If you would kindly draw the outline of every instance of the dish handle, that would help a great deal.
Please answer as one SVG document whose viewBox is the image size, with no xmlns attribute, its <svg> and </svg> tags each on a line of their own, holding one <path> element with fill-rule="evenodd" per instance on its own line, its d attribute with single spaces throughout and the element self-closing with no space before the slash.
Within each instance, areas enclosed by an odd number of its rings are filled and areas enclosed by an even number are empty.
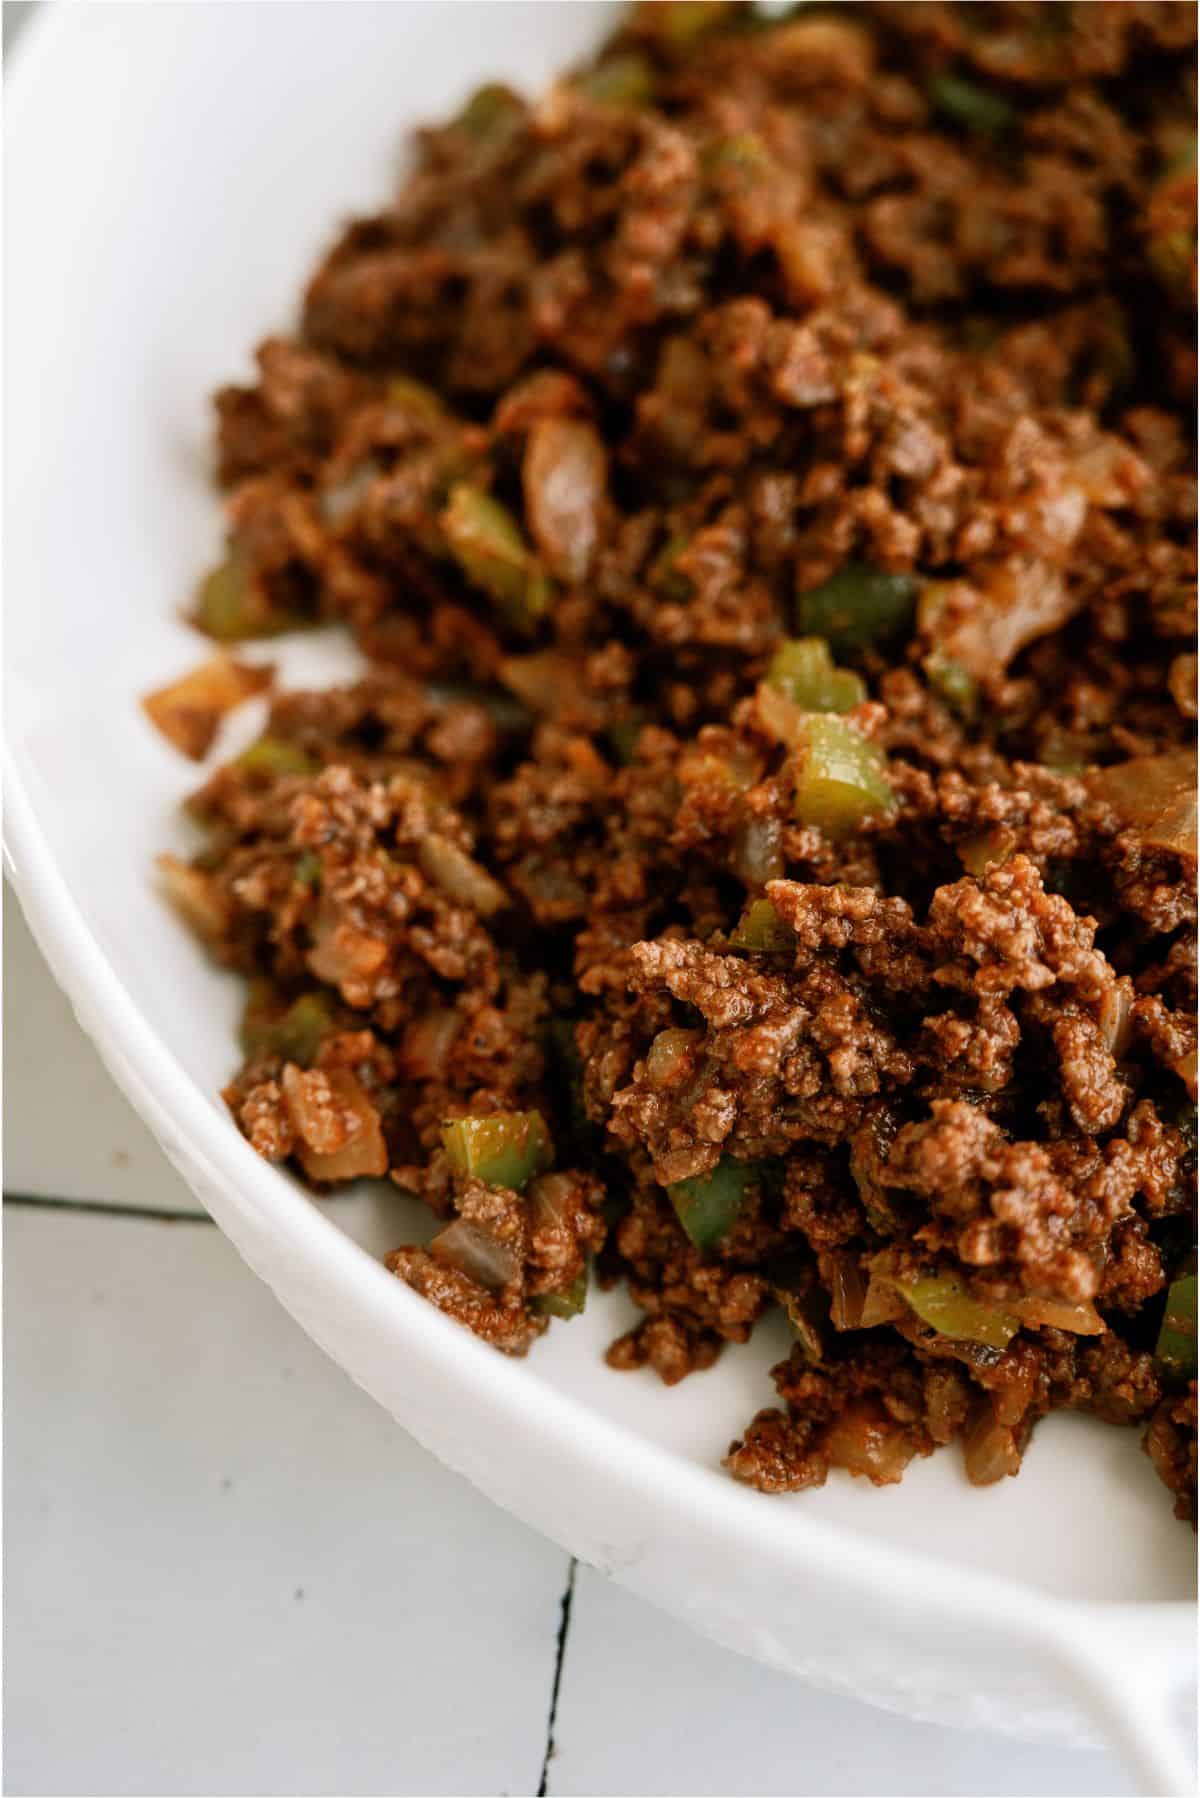
<svg viewBox="0 0 1200 1798">
<path fill-rule="evenodd" d="M 1062 1641 L 1064 1668 L 1080 1705 L 1136 1779 L 1143 1798 L 1197 1798 L 1195 1691 L 1188 1652 L 1179 1653 L 1173 1630 L 1140 1624 L 1122 1629 L 1120 1642 L 1114 1642 L 1109 1629 L 1073 1630 Z"/>
</svg>

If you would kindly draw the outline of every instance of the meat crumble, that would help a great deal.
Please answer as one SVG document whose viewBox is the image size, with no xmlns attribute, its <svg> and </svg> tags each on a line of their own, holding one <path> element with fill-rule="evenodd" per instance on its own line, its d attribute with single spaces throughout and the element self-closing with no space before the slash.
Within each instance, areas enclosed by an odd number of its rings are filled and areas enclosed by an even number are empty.
<svg viewBox="0 0 1200 1798">
<path fill-rule="evenodd" d="M 590 1279 L 625 1285 L 642 1315 L 607 1358 L 674 1383 L 703 1369 L 781 1306 L 796 1334 L 770 1407 L 744 1423 L 725 1465 L 766 1493 L 821 1485 L 831 1467 L 895 1482 L 911 1459 L 957 1439 L 975 1484 L 1016 1473 L 1037 1419 L 1064 1406 L 1138 1428 L 1181 1517 L 1196 1518 L 1195 8 L 1155 3 L 810 6 L 771 20 L 742 5 L 639 5 L 592 62 L 532 100 L 494 84 L 417 139 L 414 166 L 389 208 L 349 224 L 309 281 L 297 330 L 259 346 L 256 381 L 216 396 L 228 549 L 198 595 L 196 623 L 223 646 L 323 621 L 343 624 L 368 659 L 363 678 L 333 691 L 273 693 L 266 733 L 189 801 L 208 843 L 190 864 L 164 857 L 166 887 L 219 961 L 248 980 L 243 1064 L 225 1097 L 254 1149 L 326 1192 L 356 1178 L 389 1178 L 431 1207 L 437 1234 L 388 1258 L 396 1277 L 509 1354 L 583 1309 Z M 203 755 L 226 700 L 222 694 L 166 691 L 178 741 Z"/>
</svg>

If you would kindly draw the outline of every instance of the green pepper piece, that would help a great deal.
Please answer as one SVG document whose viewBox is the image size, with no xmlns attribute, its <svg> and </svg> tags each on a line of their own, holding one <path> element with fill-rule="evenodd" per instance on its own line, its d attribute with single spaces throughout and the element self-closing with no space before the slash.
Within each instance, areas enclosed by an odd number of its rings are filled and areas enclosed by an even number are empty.
<svg viewBox="0 0 1200 1798">
<path fill-rule="evenodd" d="M 317 771 L 319 763 L 298 745 L 288 740 L 265 735 L 236 757 L 235 766 L 247 772 L 276 778 L 287 775 L 311 775 Z"/>
<path fill-rule="evenodd" d="M 655 85 L 654 70 L 648 59 L 638 52 L 632 51 L 608 59 L 579 77 L 578 86 L 588 99 L 599 104 L 626 106 L 647 106 L 654 98 Z"/>
<path fill-rule="evenodd" d="M 320 992 L 300 996 L 287 1010 L 272 1030 L 272 1045 L 283 1058 L 307 1066 L 314 1060 L 321 1042 L 332 1025 L 332 1009 L 328 1000 Z"/>
<path fill-rule="evenodd" d="M 895 1281 L 896 1289 L 919 1318 L 940 1334 L 952 1339 L 972 1342 L 998 1349 L 1005 1349 L 1019 1327 L 1018 1319 L 973 1299 L 954 1275 L 933 1275 L 920 1278 L 911 1284 Z"/>
<path fill-rule="evenodd" d="M 323 873 L 321 858 L 316 852 L 310 850 L 302 853 L 298 859 L 294 871 L 294 880 L 297 884 L 314 890 L 320 887 Z"/>
<path fill-rule="evenodd" d="M 726 24 L 737 11 L 736 0 L 647 0 L 637 7 L 636 22 L 664 47 L 678 51 L 689 51 L 701 38 Z"/>
<path fill-rule="evenodd" d="M 243 556 L 235 550 L 203 580 L 198 592 L 192 622 L 207 635 L 220 642 L 235 642 L 274 635 L 311 626 L 316 620 L 305 616 L 273 609 L 266 591 L 260 584 L 249 582 Z"/>
<path fill-rule="evenodd" d="M 865 684 L 858 675 L 835 666 L 826 638 L 818 636 L 784 640 L 774 655 L 765 675 L 766 682 L 781 692 L 805 712 L 844 713 L 863 701 L 867 697 Z"/>
<path fill-rule="evenodd" d="M 979 705 L 979 688 L 976 679 L 955 659 L 935 649 L 923 658 L 922 667 L 930 684 L 950 708 L 966 721 L 972 721 L 977 716 Z"/>
<path fill-rule="evenodd" d="M 252 989 L 247 1005 L 242 1028 L 243 1047 L 249 1055 L 272 1054 L 305 1067 L 312 1065 L 322 1041 L 332 1025 L 333 1014 L 330 1002 L 321 992 L 301 994 L 282 1014 L 263 1022 L 261 1015 L 262 994 Z"/>
<path fill-rule="evenodd" d="M 667 1188 L 669 1198 L 685 1231 L 694 1245 L 703 1253 L 715 1248 L 735 1225 L 749 1192 L 760 1180 L 756 1165 L 724 1157 L 709 1173 L 677 1182 Z"/>
<path fill-rule="evenodd" d="M 589 1119 L 584 1098 L 584 1067 L 575 1039 L 575 1028 L 572 1019 L 554 1018 L 545 1025 L 544 1038 L 548 1077 L 558 1116 L 564 1117 L 568 1137 L 579 1148 L 591 1148 L 598 1134 L 598 1127 Z"/>
<path fill-rule="evenodd" d="M 1167 1373 L 1174 1377 L 1195 1378 L 1197 1371 L 1197 1274 L 1193 1271 L 1173 1281 L 1168 1290 L 1165 1310 L 1156 1345 L 1156 1356 Z"/>
<path fill-rule="evenodd" d="M 569 1319 L 578 1315 L 585 1309 L 588 1289 L 588 1274 L 586 1266 L 571 1284 L 561 1291 L 548 1292 L 537 1295 L 530 1300 L 530 1309 L 536 1313 L 564 1319 Z"/>
<path fill-rule="evenodd" d="M 510 88 L 500 83 L 488 83 L 474 92 L 455 121 L 455 126 L 477 142 L 482 143 L 497 139 L 511 132 L 525 115 L 525 107 L 519 96 Z"/>
<path fill-rule="evenodd" d="M 468 1117 L 444 1121 L 441 1130 L 442 1140 L 452 1172 L 462 1177 L 473 1176 L 488 1184 L 520 1191 L 534 1174 L 548 1168 L 553 1156 L 545 1122 L 539 1110 L 524 1112 L 499 1112 L 486 1117 Z"/>
<path fill-rule="evenodd" d="M 800 631 L 825 637 L 835 653 L 857 650 L 897 634 L 911 624 L 919 585 L 912 575 L 887 573 L 863 564 L 850 563 L 822 584 L 797 597 L 797 620 Z"/>
<path fill-rule="evenodd" d="M 703 153 L 703 166 L 708 173 L 733 172 L 744 179 L 755 182 L 766 179 L 772 174 L 774 167 L 763 139 L 754 131 L 744 131 L 713 141 Z"/>
<path fill-rule="evenodd" d="M 883 752 L 841 719 L 830 714 L 812 714 L 804 716 L 795 758 L 794 807 L 799 822 L 819 828 L 834 842 L 856 831 L 867 819 L 885 814 L 894 804 Z"/>
<path fill-rule="evenodd" d="M 650 585 L 668 600 L 681 604 L 687 601 L 692 591 L 692 580 L 677 566 L 679 557 L 688 549 L 690 540 L 686 535 L 676 533 L 670 537 L 662 550 L 658 552 L 650 566 L 648 576 Z"/>
<path fill-rule="evenodd" d="M 440 519 L 450 550 L 470 582 L 492 596 L 513 624 L 528 629 L 548 608 L 553 591 L 547 576 L 526 544 L 512 513 L 498 501 L 466 482 L 452 486 L 447 506 Z"/>
<path fill-rule="evenodd" d="M 969 129 L 998 135 L 1012 127 L 1017 119 L 1016 109 L 1005 98 L 965 78 L 948 73 L 933 77 L 928 84 L 929 97 L 935 107 L 957 123 Z"/>
<path fill-rule="evenodd" d="M 205 633 L 221 642 L 241 641 L 285 628 L 284 621 L 273 621 L 251 594 L 242 557 L 232 552 L 227 559 L 212 570 L 202 583 L 197 596 L 195 622 Z"/>
<path fill-rule="evenodd" d="M 634 759 L 644 723 L 641 718 L 618 719 L 609 726 L 606 734 L 617 761 L 624 766 L 631 764 Z"/>
<path fill-rule="evenodd" d="M 445 404 L 439 395 L 425 383 L 405 374 L 396 374 L 388 378 L 385 389 L 387 401 L 404 411 L 432 421 L 442 420 L 447 416 Z"/>
<path fill-rule="evenodd" d="M 756 953 L 787 953 L 795 948 L 796 938 L 793 928 L 782 919 L 768 899 L 761 898 L 750 901 L 730 939 L 732 947 Z"/>
</svg>

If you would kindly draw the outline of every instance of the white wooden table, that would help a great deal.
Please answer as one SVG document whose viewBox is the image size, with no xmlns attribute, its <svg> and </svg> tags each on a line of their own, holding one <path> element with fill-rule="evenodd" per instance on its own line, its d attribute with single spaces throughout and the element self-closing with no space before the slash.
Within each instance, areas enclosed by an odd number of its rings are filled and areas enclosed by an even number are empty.
<svg viewBox="0 0 1200 1798">
<path fill-rule="evenodd" d="M 1133 1788 L 1108 1755 L 1043 1749 L 916 1724 L 814 1692 L 705 1642 L 532 1535 L 431 1459 L 320 1354 L 239 1261 L 111 1084 L 48 975 L 11 897 L 5 907 L 5 1791 L 9 1794 L 342 1794 L 346 1798 L 536 1794 L 908 1795 L 1123 1794 Z"/>
</svg>

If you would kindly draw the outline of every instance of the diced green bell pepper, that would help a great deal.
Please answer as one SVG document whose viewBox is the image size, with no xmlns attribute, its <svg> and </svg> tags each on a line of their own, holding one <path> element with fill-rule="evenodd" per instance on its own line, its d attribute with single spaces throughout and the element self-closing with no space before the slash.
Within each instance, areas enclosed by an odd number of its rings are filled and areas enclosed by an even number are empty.
<svg viewBox="0 0 1200 1798">
<path fill-rule="evenodd" d="M 735 1225 L 750 1190 L 759 1183 L 759 1171 L 755 1165 L 725 1157 L 708 1174 L 692 1177 L 673 1184 L 667 1188 L 669 1198 L 685 1231 L 694 1245 L 703 1253 L 715 1248 Z"/>
<path fill-rule="evenodd" d="M 404 411 L 433 421 L 446 418 L 446 406 L 435 390 L 416 378 L 403 374 L 389 376 L 386 385 L 386 397 L 389 403 Z"/>
<path fill-rule="evenodd" d="M 746 181 L 757 183 L 769 179 L 775 169 L 764 141 L 755 131 L 744 131 L 714 141 L 705 152 L 704 166 L 709 173 L 733 172 Z"/>
<path fill-rule="evenodd" d="M 727 24 L 737 13 L 736 0 L 652 0 L 644 1 L 637 8 L 637 22 L 665 47 L 678 51 L 687 51 L 703 37 Z"/>
<path fill-rule="evenodd" d="M 648 59 L 639 52 L 633 51 L 611 57 L 583 74 L 578 81 L 579 90 L 592 101 L 600 104 L 626 106 L 641 106 L 649 104 L 654 97 L 655 85 L 654 69 Z"/>
<path fill-rule="evenodd" d="M 1166 1372 L 1176 1377 L 1195 1378 L 1197 1370 L 1197 1276 L 1194 1271 L 1173 1281 L 1168 1290 L 1165 1310 L 1156 1345 L 1156 1355 Z"/>
<path fill-rule="evenodd" d="M 997 1349 L 1004 1349 L 1020 1326 L 1016 1318 L 976 1301 L 954 1275 L 933 1275 L 923 1277 L 910 1284 L 894 1281 L 896 1289 L 919 1318 L 940 1334 L 955 1340 L 969 1341 Z"/>
<path fill-rule="evenodd" d="M 514 516 L 499 502 L 472 485 L 460 482 L 453 486 L 440 521 L 448 546 L 469 581 L 497 602 L 511 623 L 523 629 L 530 629 L 549 607 L 553 591 L 551 582 L 525 542 Z"/>
<path fill-rule="evenodd" d="M 951 709 L 968 722 L 976 717 L 979 706 L 979 690 L 977 681 L 961 664 L 941 651 L 933 650 L 923 658 L 922 667 L 930 684 Z"/>
<path fill-rule="evenodd" d="M 786 953 L 794 949 L 796 941 L 794 929 L 782 919 L 768 899 L 761 898 L 750 901 L 731 937 L 731 946 L 756 953 Z"/>
<path fill-rule="evenodd" d="M 867 819 L 887 813 L 895 802 L 886 771 L 886 759 L 881 750 L 838 717 L 828 714 L 812 714 L 805 716 L 794 758 L 795 775 L 794 806 L 799 822 L 819 828 L 833 841 L 854 833 Z"/>
<path fill-rule="evenodd" d="M 258 1014 L 257 995 L 252 991 L 243 1024 L 242 1041 L 247 1054 L 272 1054 L 306 1068 L 312 1065 L 322 1041 L 331 1028 L 333 1015 L 329 1000 L 320 992 L 302 994 L 284 1012 L 268 1022 L 263 1022 Z"/>
<path fill-rule="evenodd" d="M 251 745 L 237 757 L 235 765 L 244 771 L 271 777 L 290 775 L 309 775 L 317 771 L 319 763 L 297 744 L 286 739 L 266 735 Z"/>
<path fill-rule="evenodd" d="M 199 629 L 219 642 L 234 642 L 275 635 L 307 625 L 311 620 L 289 613 L 272 610 L 262 588 L 249 582 L 243 557 L 235 550 L 204 579 L 198 591 L 193 621 Z"/>
<path fill-rule="evenodd" d="M 960 76 L 945 73 L 934 77 L 928 83 L 929 97 L 935 107 L 955 122 L 971 130 L 997 135 L 1009 129 L 1017 120 L 1016 110 L 1008 100 L 991 90 Z"/>
<path fill-rule="evenodd" d="M 484 1117 L 465 1117 L 444 1122 L 440 1133 L 452 1172 L 463 1177 L 473 1176 L 488 1184 L 520 1191 L 533 1175 L 546 1169 L 552 1160 L 552 1150 L 544 1119 L 539 1111 L 503 1112 Z"/>
<path fill-rule="evenodd" d="M 819 586 L 797 596 L 797 625 L 802 632 L 825 637 L 835 653 L 860 649 L 897 634 L 911 624 L 919 585 L 912 575 L 887 573 L 866 565 L 850 563 Z"/>
<path fill-rule="evenodd" d="M 475 91 L 455 121 L 456 126 L 477 142 L 484 143 L 502 136 L 511 131 L 524 115 L 525 107 L 517 94 L 501 83 L 488 83 Z"/>
<path fill-rule="evenodd" d="M 843 713 L 850 710 L 866 698 L 866 685 L 856 673 L 836 667 L 825 637 L 812 637 L 786 640 L 775 653 L 766 673 L 766 681 L 806 712 Z"/>
<path fill-rule="evenodd" d="M 529 1305 L 535 1313 L 567 1320 L 578 1315 L 585 1309 L 588 1290 L 588 1274 L 586 1266 L 573 1282 L 563 1290 L 539 1294 L 532 1298 Z"/>
</svg>

